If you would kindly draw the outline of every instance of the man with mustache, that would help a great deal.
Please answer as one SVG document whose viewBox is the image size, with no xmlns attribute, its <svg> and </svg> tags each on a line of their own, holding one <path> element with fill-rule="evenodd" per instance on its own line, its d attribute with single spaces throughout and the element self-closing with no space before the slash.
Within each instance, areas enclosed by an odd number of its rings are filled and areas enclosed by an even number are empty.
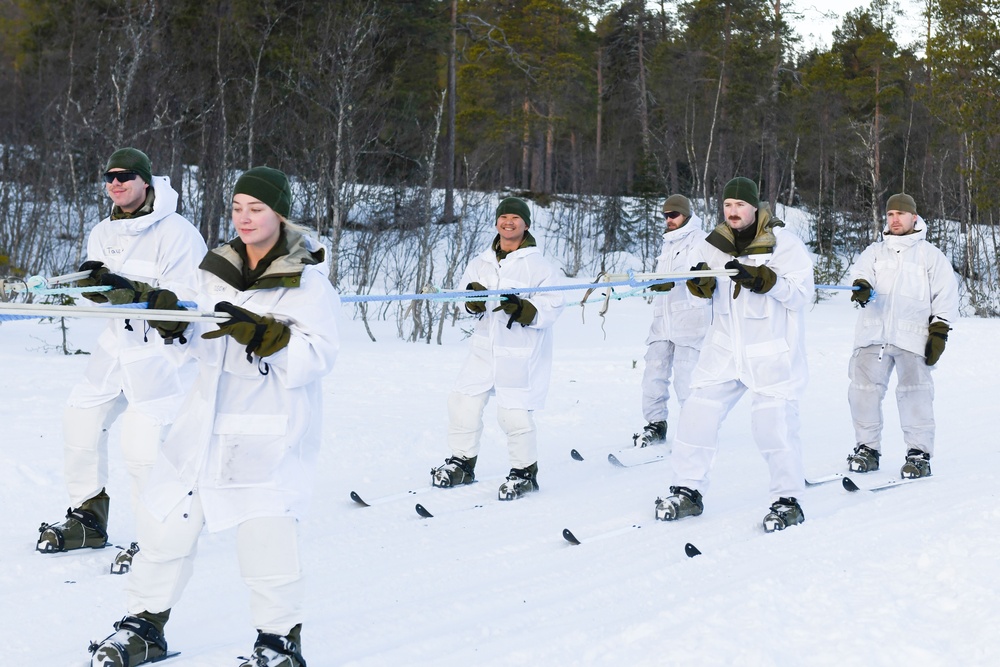
<svg viewBox="0 0 1000 667">
<path fill-rule="evenodd" d="M 683 405 L 672 452 L 673 481 L 668 498 L 657 499 L 656 518 L 666 522 L 703 513 L 703 494 L 708 488 L 710 471 L 718 449 L 718 434 L 723 420 L 740 398 L 749 391 L 752 402 L 751 432 L 769 468 L 771 505 L 762 523 L 767 533 L 803 522 L 805 518 L 797 499 L 804 488 L 804 471 L 799 433 L 799 400 L 808 378 L 804 330 L 804 312 L 814 293 L 813 263 L 802 241 L 771 215 L 766 202 L 760 202 L 757 184 L 740 176 L 727 183 L 723 192 L 725 220 L 710 233 L 700 247 L 701 262 L 692 269 L 727 268 L 736 272 L 727 283 L 708 276 L 687 281 L 688 289 L 695 295 L 712 301 L 713 317 L 691 380 L 691 393 Z"/>
</svg>

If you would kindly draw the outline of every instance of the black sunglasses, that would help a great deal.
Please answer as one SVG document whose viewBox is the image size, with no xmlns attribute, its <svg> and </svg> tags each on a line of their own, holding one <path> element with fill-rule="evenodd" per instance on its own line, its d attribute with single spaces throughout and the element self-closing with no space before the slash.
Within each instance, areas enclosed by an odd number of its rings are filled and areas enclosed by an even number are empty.
<svg viewBox="0 0 1000 667">
<path fill-rule="evenodd" d="M 664 212 L 664 217 L 668 219 L 674 219 L 678 217 L 682 216 L 682 214 L 678 212 L 672 211 L 668 211 L 670 212 Z"/>
<path fill-rule="evenodd" d="M 121 184 L 135 179 L 139 174 L 134 171 L 118 171 L 110 172 L 110 171 L 103 174 L 104 181 L 110 185 L 116 178 Z"/>
</svg>

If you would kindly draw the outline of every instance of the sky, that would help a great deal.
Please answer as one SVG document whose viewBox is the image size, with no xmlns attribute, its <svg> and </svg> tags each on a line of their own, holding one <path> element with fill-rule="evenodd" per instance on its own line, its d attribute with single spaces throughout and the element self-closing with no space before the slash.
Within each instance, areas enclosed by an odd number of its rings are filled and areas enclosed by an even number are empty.
<svg viewBox="0 0 1000 667">
<path fill-rule="evenodd" d="M 844 16 L 853 9 L 870 6 L 870 1 L 848 0 L 793 0 L 793 11 L 802 17 L 792 22 L 802 39 L 802 49 L 807 50 L 813 46 L 820 48 L 829 48 L 832 42 L 832 33 L 841 23 Z M 925 30 L 921 13 L 925 3 L 921 0 L 897 0 L 899 11 L 896 21 L 898 27 L 897 40 L 902 45 L 908 45 L 923 38 Z"/>
</svg>

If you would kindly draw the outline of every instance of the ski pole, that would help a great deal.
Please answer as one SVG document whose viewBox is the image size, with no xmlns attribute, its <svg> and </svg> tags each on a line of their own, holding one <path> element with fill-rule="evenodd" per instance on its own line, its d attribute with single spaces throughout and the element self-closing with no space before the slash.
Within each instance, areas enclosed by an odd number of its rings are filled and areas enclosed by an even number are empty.
<svg viewBox="0 0 1000 667">
<path fill-rule="evenodd" d="M 0 319 L 19 319 L 39 317 L 71 317 L 128 319 L 165 321 L 222 323 L 231 320 L 230 316 L 223 313 L 211 313 L 194 310 L 147 309 L 144 304 L 131 304 L 115 306 L 64 306 L 44 304 L 0 303 Z M 182 306 L 195 308 L 198 306 L 192 302 L 180 302 Z M 5 318 L 4 314 L 10 314 L 10 318 Z"/>
</svg>

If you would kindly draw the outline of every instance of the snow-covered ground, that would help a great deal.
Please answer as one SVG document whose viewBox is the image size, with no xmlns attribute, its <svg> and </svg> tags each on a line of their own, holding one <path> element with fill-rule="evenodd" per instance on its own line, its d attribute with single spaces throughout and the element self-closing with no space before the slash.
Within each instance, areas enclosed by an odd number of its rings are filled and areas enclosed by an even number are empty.
<svg viewBox="0 0 1000 667">
<path fill-rule="evenodd" d="M 653 502 L 669 485 L 669 461 L 625 470 L 609 465 L 605 457 L 642 426 L 639 386 L 651 307 L 641 298 L 613 302 L 604 323 L 593 306 L 568 308 L 557 325 L 554 375 L 547 408 L 539 413 L 541 492 L 517 502 L 499 503 L 495 491 L 508 466 L 504 442 L 490 406 L 476 484 L 363 508 L 348 499 L 352 490 L 367 498 L 429 486 L 429 468 L 445 459 L 446 396 L 467 349 L 459 328 L 449 329 L 441 347 L 395 341 L 395 323 L 375 323 L 376 344 L 344 307 L 341 356 L 325 384 L 326 435 L 313 513 L 303 527 L 305 568 L 310 582 L 303 652 L 311 667 L 406 665 L 999 665 L 1000 509 L 995 472 L 1000 466 L 996 393 L 1000 376 L 1000 320 L 964 319 L 958 322 L 936 373 L 938 445 L 933 478 L 879 494 L 848 494 L 837 483 L 809 489 L 801 499 L 807 522 L 781 533 L 763 534 L 759 522 L 768 508 L 767 473 L 750 434 L 746 398 L 726 420 L 704 515 L 672 524 L 653 521 Z M 62 356 L 55 324 L 26 321 L 0 324 L 3 498 L 0 525 L 0 623 L 5 630 L 1 664 L 55 667 L 86 665 L 88 640 L 103 638 L 124 612 L 124 578 L 107 573 L 116 549 L 48 556 L 33 552 L 38 524 L 61 519 L 67 504 L 62 477 L 61 412 L 71 385 L 81 377 L 87 356 Z M 255 639 L 236 562 L 234 534 L 203 534 L 195 575 L 166 629 L 171 648 L 183 652 L 170 667 L 233 667 Z M 846 398 L 846 372 L 856 314 L 842 292 L 809 311 L 810 385 L 801 405 L 807 472 L 814 477 L 844 470 L 853 440 Z M 134 536 L 116 430 L 112 432 L 111 537 L 120 546 Z M 863 487 L 895 477 L 905 454 L 890 391 L 882 472 L 855 478 Z M 92 350 L 100 322 L 77 319 L 70 324 L 70 346 Z M 642 527 L 588 543 L 590 538 L 635 524 Z M 585 542 L 573 547 L 560 536 L 567 527 Z M 413 511 L 417 501 L 437 516 L 424 520 Z M 683 551 L 689 541 L 704 553 L 691 559 Z M 575 447 L 586 460 L 570 458 Z"/>
</svg>

